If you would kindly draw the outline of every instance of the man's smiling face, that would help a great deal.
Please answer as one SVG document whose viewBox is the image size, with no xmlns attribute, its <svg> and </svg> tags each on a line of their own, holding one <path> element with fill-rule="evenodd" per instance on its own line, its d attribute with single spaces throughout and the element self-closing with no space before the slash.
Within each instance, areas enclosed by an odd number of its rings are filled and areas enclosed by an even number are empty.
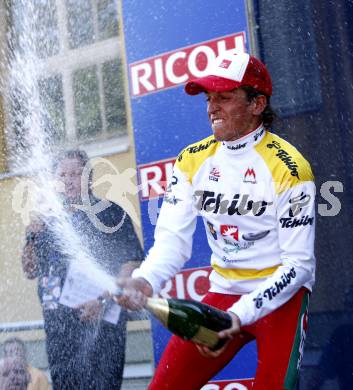
<svg viewBox="0 0 353 390">
<path fill-rule="evenodd" d="M 260 123 L 257 107 L 257 102 L 256 98 L 251 101 L 248 100 L 246 92 L 240 88 L 227 92 L 206 92 L 208 117 L 215 137 L 218 141 L 233 141 L 238 139 L 256 129 Z"/>
</svg>

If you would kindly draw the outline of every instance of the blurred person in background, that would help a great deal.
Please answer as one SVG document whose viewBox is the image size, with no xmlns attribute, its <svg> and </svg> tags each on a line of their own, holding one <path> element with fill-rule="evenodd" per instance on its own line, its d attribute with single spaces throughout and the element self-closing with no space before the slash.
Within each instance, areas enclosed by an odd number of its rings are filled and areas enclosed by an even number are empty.
<svg viewBox="0 0 353 390">
<path fill-rule="evenodd" d="M 27 390 L 48 390 L 51 388 L 49 384 L 48 380 L 45 374 L 40 370 L 28 364 L 27 357 L 27 352 L 25 344 L 21 339 L 17 338 L 10 338 L 5 341 L 3 345 L 5 358 L 16 358 L 24 364 L 30 376 L 30 382 L 28 385 Z"/>
<path fill-rule="evenodd" d="M 43 311 L 45 330 L 47 338 L 46 343 L 50 371 L 54 390 L 70 390 L 74 389 L 91 390 L 118 390 L 121 386 L 125 356 L 126 322 L 127 311 L 122 310 L 116 324 L 102 318 L 112 305 L 106 295 L 100 296 L 77 307 L 69 307 L 61 303 L 62 290 L 67 278 L 69 284 L 73 281 L 68 278 L 69 260 L 63 251 L 53 230 L 51 221 L 42 216 L 34 216 L 26 230 L 26 241 L 22 258 L 23 270 L 28 279 L 38 278 L 38 292 Z M 70 150 L 59 156 L 55 161 L 54 174 L 57 179 L 64 184 L 62 199 L 70 221 L 85 247 L 100 266 L 111 276 L 128 276 L 140 263 L 143 257 L 143 252 L 130 218 L 118 204 L 109 202 L 110 206 L 97 213 L 100 223 L 112 228 L 111 232 L 104 232 L 93 224 L 88 213 L 73 206 L 81 203 L 81 179 L 85 166 L 89 163 L 87 154 L 79 150 Z M 88 184 L 91 203 L 96 203 L 100 201 L 91 191 L 91 177 Z M 82 290 L 87 287 L 83 281 Z M 120 226 L 117 230 L 112 229 L 116 226 Z"/>
<path fill-rule="evenodd" d="M 20 359 L 16 357 L 6 357 L 0 361 L 0 390 L 27 390 L 28 386 L 30 382 L 30 375 L 28 371 L 25 363 Z"/>
</svg>

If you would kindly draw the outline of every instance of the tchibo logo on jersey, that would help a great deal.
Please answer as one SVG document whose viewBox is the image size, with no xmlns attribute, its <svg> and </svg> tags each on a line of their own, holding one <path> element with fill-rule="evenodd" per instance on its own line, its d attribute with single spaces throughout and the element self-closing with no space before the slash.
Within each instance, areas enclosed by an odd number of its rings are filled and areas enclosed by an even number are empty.
<svg viewBox="0 0 353 390">
<path fill-rule="evenodd" d="M 245 173 L 244 175 L 243 182 L 245 183 L 249 183 L 256 184 L 256 174 L 254 169 L 252 168 L 248 168 Z"/>
<path fill-rule="evenodd" d="M 244 215 L 251 213 L 255 216 L 260 216 L 264 214 L 268 206 L 274 205 L 270 202 L 262 200 L 255 201 L 251 199 L 249 194 L 234 194 L 233 199 L 226 199 L 224 193 L 216 193 L 212 191 L 200 190 L 196 190 L 193 195 L 195 206 L 197 210 L 215 214 Z"/>
<path fill-rule="evenodd" d="M 281 228 L 295 228 L 299 226 L 313 225 L 314 221 L 314 217 L 309 217 L 309 215 L 305 215 L 300 218 L 280 218 Z"/>
<path fill-rule="evenodd" d="M 218 182 L 218 180 L 221 176 L 219 169 L 217 167 L 213 167 L 210 172 L 209 176 L 209 180 Z"/>
<path fill-rule="evenodd" d="M 291 155 L 289 155 L 289 153 L 283 149 L 282 148 L 280 143 L 274 140 L 273 140 L 271 144 L 267 144 L 267 148 L 271 149 L 274 148 L 277 150 L 276 155 L 287 167 L 289 170 L 291 175 L 298 178 L 299 180 L 298 166 Z"/>
<path fill-rule="evenodd" d="M 268 299 L 270 301 L 276 296 L 279 294 L 291 284 L 292 280 L 296 278 L 297 275 L 295 270 L 293 266 L 289 271 L 290 272 L 284 272 L 278 280 L 271 286 L 263 291 L 263 293 L 259 293 L 253 300 L 257 309 L 260 309 L 263 305 L 263 301 L 264 299 Z"/>
<path fill-rule="evenodd" d="M 235 145 L 227 145 L 227 149 L 231 150 L 235 150 L 235 151 L 245 148 L 247 144 L 247 142 L 243 143 L 239 143 Z"/>
<path fill-rule="evenodd" d="M 311 198 L 312 197 L 308 194 L 304 194 L 304 192 L 301 192 L 301 194 L 297 196 L 295 196 L 289 200 L 290 205 L 289 214 L 290 217 L 296 217 L 301 212 L 303 208 L 307 207 L 310 202 Z"/>
<path fill-rule="evenodd" d="M 261 137 L 264 132 L 264 128 L 261 129 L 261 130 L 254 135 L 254 137 L 253 137 L 255 142 Z"/>
<path fill-rule="evenodd" d="M 201 152 L 208 149 L 211 146 L 218 142 L 214 139 L 211 139 L 210 141 L 198 143 L 197 145 L 191 146 L 188 147 L 181 152 L 178 156 L 178 160 L 180 163 L 183 159 L 184 153 L 187 152 L 190 154 L 193 154 Z"/>
</svg>

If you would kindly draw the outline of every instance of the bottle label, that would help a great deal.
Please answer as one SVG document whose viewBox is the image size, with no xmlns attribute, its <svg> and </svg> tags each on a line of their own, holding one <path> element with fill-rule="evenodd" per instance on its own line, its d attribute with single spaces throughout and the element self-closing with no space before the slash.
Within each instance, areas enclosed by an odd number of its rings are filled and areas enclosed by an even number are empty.
<svg viewBox="0 0 353 390">
<path fill-rule="evenodd" d="M 192 339 L 193 342 L 200 344 L 206 345 L 211 348 L 213 348 L 218 344 L 219 340 L 219 338 L 216 332 L 202 326 L 200 326 L 197 332 L 193 338 Z"/>
</svg>

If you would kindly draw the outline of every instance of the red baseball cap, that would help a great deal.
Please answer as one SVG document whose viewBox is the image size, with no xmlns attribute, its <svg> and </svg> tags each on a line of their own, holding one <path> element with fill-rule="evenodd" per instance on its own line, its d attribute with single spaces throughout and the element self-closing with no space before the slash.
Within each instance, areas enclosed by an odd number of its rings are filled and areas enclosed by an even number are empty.
<svg viewBox="0 0 353 390">
<path fill-rule="evenodd" d="M 268 96 L 272 96 L 272 83 L 270 75 L 266 67 L 261 61 L 247 53 L 239 53 L 234 50 L 230 50 L 222 53 L 216 58 L 209 71 L 207 76 L 191 80 L 185 85 L 185 91 L 190 95 L 196 95 L 204 91 L 221 92 L 229 91 L 244 86 L 250 86 L 262 93 Z"/>
</svg>

